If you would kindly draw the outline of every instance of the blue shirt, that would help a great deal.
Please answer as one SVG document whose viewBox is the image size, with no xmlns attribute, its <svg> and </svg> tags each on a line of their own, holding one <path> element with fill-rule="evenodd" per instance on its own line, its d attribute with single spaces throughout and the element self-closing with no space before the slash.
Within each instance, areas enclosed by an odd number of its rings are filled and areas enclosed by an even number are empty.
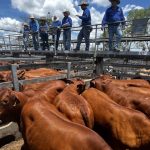
<svg viewBox="0 0 150 150">
<path fill-rule="evenodd" d="M 91 16 L 90 11 L 87 7 L 84 11 L 83 9 L 83 13 L 81 17 L 80 15 L 79 17 L 82 21 L 82 24 L 80 25 L 84 26 L 87 25 L 91 25 Z"/>
<path fill-rule="evenodd" d="M 60 27 L 61 25 L 61 21 L 57 20 L 52 22 L 52 27 Z"/>
<path fill-rule="evenodd" d="M 68 16 L 66 17 L 64 17 L 62 21 L 62 28 L 63 26 L 64 25 L 67 27 L 72 27 L 72 19 Z"/>
<path fill-rule="evenodd" d="M 49 27 L 47 23 L 43 24 L 45 25 L 41 24 L 39 30 L 41 31 L 39 32 L 46 33 L 47 33 L 49 29 Z"/>
<path fill-rule="evenodd" d="M 106 11 L 102 21 L 102 26 L 106 26 L 104 25 L 113 23 L 117 25 L 121 24 L 119 23 L 115 23 L 113 22 L 121 21 L 125 21 L 125 19 L 123 13 L 122 8 L 118 6 L 114 9 L 113 9 L 112 5 L 111 7 L 109 7 Z M 124 24 L 123 22 L 122 24 Z"/>
<path fill-rule="evenodd" d="M 38 32 L 39 30 L 39 24 L 37 20 L 33 21 L 31 21 L 29 22 L 30 30 L 33 32 Z"/>
<path fill-rule="evenodd" d="M 25 38 L 29 36 L 30 29 L 28 28 L 30 27 L 24 27 L 23 32 L 23 38 Z"/>
</svg>

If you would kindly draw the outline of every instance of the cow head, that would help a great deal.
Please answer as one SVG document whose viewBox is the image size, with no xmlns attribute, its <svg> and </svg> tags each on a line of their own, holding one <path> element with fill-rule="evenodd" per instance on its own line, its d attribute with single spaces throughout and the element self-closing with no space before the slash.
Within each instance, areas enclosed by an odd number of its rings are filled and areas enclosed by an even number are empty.
<svg viewBox="0 0 150 150">
<path fill-rule="evenodd" d="M 85 83 L 82 79 L 78 78 L 74 78 L 76 79 L 72 79 L 73 84 L 76 86 L 78 94 L 81 94 L 85 89 L 86 84 Z"/>
<path fill-rule="evenodd" d="M 4 88 L 6 89 L 1 89 L 0 92 L 0 120 L 1 120 L 0 122 L 3 123 L 4 123 L 12 121 L 16 121 L 12 119 L 14 119 L 14 117 L 16 118 L 15 114 L 16 110 L 17 112 L 18 106 L 20 103 L 20 102 L 18 98 L 14 93 L 15 92 L 10 89 Z"/>
<path fill-rule="evenodd" d="M 103 89 L 107 83 L 111 82 L 113 78 L 112 76 L 108 75 L 101 75 L 96 78 L 91 80 L 90 83 L 90 87 L 93 87 L 99 90 L 103 91 Z"/>
</svg>

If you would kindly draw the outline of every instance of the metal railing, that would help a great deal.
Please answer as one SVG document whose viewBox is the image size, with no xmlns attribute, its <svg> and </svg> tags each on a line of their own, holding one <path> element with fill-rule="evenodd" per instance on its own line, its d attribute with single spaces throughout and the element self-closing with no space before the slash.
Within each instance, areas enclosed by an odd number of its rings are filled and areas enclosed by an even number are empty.
<svg viewBox="0 0 150 150">
<path fill-rule="evenodd" d="M 101 30 L 102 25 L 100 24 L 95 24 L 90 26 L 94 27 L 90 35 L 90 41 L 91 45 L 90 47 L 90 51 L 94 51 L 94 55 L 96 55 L 96 51 L 101 50 L 99 51 L 104 51 L 108 46 L 108 38 L 107 25 L 105 28 L 103 33 Z M 22 50 L 24 49 L 23 44 L 23 39 L 22 34 L 18 33 L 17 34 L 13 34 L 5 36 L 1 36 L 0 39 L 0 50 Z M 142 41 L 140 42 L 150 41 L 150 36 L 148 35 L 135 35 L 131 34 L 131 31 L 132 21 L 126 21 L 126 24 L 124 29 L 123 30 L 123 34 L 122 43 L 123 48 L 121 49 L 125 49 L 127 46 L 128 44 L 129 50 L 131 47 L 131 42 Z M 77 35 L 81 28 L 81 26 L 77 26 L 79 27 L 71 27 L 72 38 L 71 43 L 71 51 L 74 47 L 75 49 L 75 45 L 77 42 Z M 53 34 L 50 30 L 49 34 L 49 38 L 50 50 L 55 51 L 55 43 L 56 41 L 53 42 L 52 38 L 52 34 Z M 63 50 L 63 48 L 62 33 L 60 39 L 59 44 L 60 42 L 58 50 Z M 33 50 L 32 39 L 30 34 L 29 43 L 29 49 L 27 50 Z M 146 42 L 143 47 L 145 46 L 146 47 L 149 49 L 150 49 L 149 42 Z M 81 50 L 85 49 L 84 48 L 84 39 L 83 42 L 81 45 Z M 130 31 L 127 32 L 127 27 Z M 61 32 L 63 32 L 63 30 L 61 27 Z M 123 23 L 121 22 L 115 22 L 118 23 Z M 11 31 L 9 30 L 4 30 L 7 31 Z M 2 30 L 1 28 L 0 30 Z M 56 51 L 55 53 L 57 53 Z"/>
</svg>

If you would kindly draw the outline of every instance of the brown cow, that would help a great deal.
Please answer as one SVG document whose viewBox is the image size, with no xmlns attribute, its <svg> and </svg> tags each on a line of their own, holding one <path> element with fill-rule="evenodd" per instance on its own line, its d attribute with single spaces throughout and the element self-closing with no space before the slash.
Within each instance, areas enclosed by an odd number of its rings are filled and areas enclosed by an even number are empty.
<svg viewBox="0 0 150 150">
<path fill-rule="evenodd" d="M 110 76 L 106 75 L 102 75 L 100 76 L 95 79 L 91 80 L 90 85 L 91 83 L 91 87 L 94 87 L 100 90 L 102 90 L 103 86 L 104 85 L 109 83 L 110 82 L 117 86 L 121 86 L 128 87 L 128 86 L 141 87 L 150 88 L 150 86 L 149 82 L 142 79 L 138 79 L 126 80 L 120 80 L 114 79 Z"/>
<path fill-rule="evenodd" d="M 150 144 L 150 120 L 142 113 L 138 111 L 124 107 L 119 105 L 113 101 L 104 93 L 96 89 L 92 88 L 90 88 L 82 93 L 82 96 L 88 101 L 92 108 L 94 113 L 94 118 L 95 122 L 101 126 L 105 127 L 109 131 L 111 131 L 113 137 L 120 141 L 131 148 L 139 148 L 144 145 Z"/>
<path fill-rule="evenodd" d="M 27 97 L 23 94 L 21 92 L 17 92 L 10 90 L 12 89 L 5 88 L 0 90 L 0 119 L 2 123 L 4 123 L 8 122 L 13 121 L 18 123 L 19 126 L 20 122 L 20 116 L 22 108 L 27 101 Z"/>
<path fill-rule="evenodd" d="M 49 102 L 52 102 L 59 93 L 66 87 L 66 83 L 64 81 L 58 80 L 59 81 L 55 80 L 57 81 L 52 81 L 50 85 L 52 86 L 50 86 L 46 85 L 40 88 L 42 89 L 40 90 L 35 91 L 31 89 L 26 90 L 22 92 L 17 92 L 13 91 L 10 89 L 5 88 L 0 90 L 0 121 L 1 119 L 3 123 L 5 122 L 14 121 L 18 123 L 19 125 L 20 121 L 20 115 L 22 108 L 26 102 L 33 98 L 33 97 L 37 97 Z"/>
<path fill-rule="evenodd" d="M 40 77 L 50 76 L 54 75 L 58 75 L 63 74 L 58 71 L 53 69 L 42 68 L 38 68 L 40 69 L 34 69 L 27 71 L 25 71 L 25 73 L 23 77 L 23 79 L 30 79 Z"/>
<path fill-rule="evenodd" d="M 103 150 L 111 150 L 111 148 L 106 144 L 104 140 L 93 131 L 85 127 L 72 122 L 68 121 L 62 117 L 60 117 L 61 115 L 53 106 L 45 101 L 39 101 L 36 99 L 27 103 L 24 107 L 21 115 L 23 128 L 23 136 L 25 143 L 25 144 L 22 148 L 22 150 L 71 150 Z"/>
<path fill-rule="evenodd" d="M 149 84 L 147 81 L 143 80 L 110 80 L 109 82 L 105 80 L 97 79 L 95 81 L 93 80 L 91 84 L 91 85 L 104 92 L 113 100 L 119 104 L 123 106 L 124 106 L 141 111 L 150 118 L 150 91 Z"/>
<path fill-rule="evenodd" d="M 76 80 L 78 81 L 73 80 L 73 84 L 68 85 L 55 99 L 53 103 L 61 113 L 63 113 L 67 118 L 73 122 L 78 123 L 84 125 L 85 125 L 90 128 L 92 128 L 94 123 L 93 111 L 92 111 L 91 107 L 84 98 L 80 95 L 79 95 L 85 88 L 85 83 L 81 80 Z"/>
</svg>

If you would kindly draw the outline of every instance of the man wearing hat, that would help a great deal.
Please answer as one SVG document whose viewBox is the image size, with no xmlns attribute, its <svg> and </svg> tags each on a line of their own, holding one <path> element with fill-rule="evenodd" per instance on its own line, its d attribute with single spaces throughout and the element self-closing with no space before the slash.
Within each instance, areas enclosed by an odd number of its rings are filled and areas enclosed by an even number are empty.
<svg viewBox="0 0 150 150">
<path fill-rule="evenodd" d="M 54 30 L 55 32 L 56 30 L 55 34 L 52 35 L 52 38 L 54 42 L 56 42 L 55 48 L 57 49 L 55 50 L 58 50 L 59 40 L 61 32 L 60 26 L 61 28 L 61 21 L 57 18 L 59 17 L 55 16 L 53 18 L 52 27 Z"/>
<path fill-rule="evenodd" d="M 63 43 L 65 50 L 70 50 L 71 44 L 71 34 L 72 20 L 69 16 L 70 14 L 70 12 L 66 10 L 66 11 L 63 12 L 64 16 L 64 17 L 62 21 L 63 35 Z"/>
<path fill-rule="evenodd" d="M 46 19 L 46 17 L 41 17 L 40 20 L 40 25 L 39 30 L 42 43 L 42 50 L 45 50 L 46 47 L 49 51 L 48 35 L 48 31 L 49 29 Z"/>
<path fill-rule="evenodd" d="M 120 0 L 109 0 L 111 3 L 111 7 L 109 7 L 106 11 L 102 21 L 102 30 L 103 30 L 105 25 L 107 24 L 108 25 L 109 41 L 109 50 L 112 51 L 120 51 L 119 46 L 119 45 L 121 41 L 122 36 L 122 32 L 121 25 L 125 25 L 125 19 L 123 13 L 122 8 L 117 5 L 120 4 Z M 115 34 L 116 36 L 116 40 L 113 46 L 113 38 Z"/>
<path fill-rule="evenodd" d="M 29 31 L 30 33 L 29 25 L 26 23 L 24 23 L 23 26 L 23 38 L 24 48 L 26 51 L 29 45 Z"/>
<path fill-rule="evenodd" d="M 36 21 L 33 15 L 31 16 L 30 17 L 30 22 L 29 23 L 30 31 L 32 35 L 33 45 L 35 50 L 38 50 L 39 46 L 39 33 L 38 35 L 39 29 L 39 24 L 37 20 Z"/>
<path fill-rule="evenodd" d="M 74 51 L 78 51 L 80 50 L 80 46 L 83 38 L 85 39 L 85 45 L 86 43 L 85 51 L 89 51 L 90 44 L 89 39 L 91 30 L 92 32 L 91 21 L 91 16 L 90 11 L 87 7 L 89 4 L 88 3 L 83 1 L 79 6 L 81 6 L 81 8 L 83 11 L 83 12 L 82 16 L 79 15 L 75 15 L 81 19 L 82 21 L 82 25 L 81 23 L 82 28 L 79 33 L 78 35 L 76 49 L 75 47 Z"/>
</svg>

